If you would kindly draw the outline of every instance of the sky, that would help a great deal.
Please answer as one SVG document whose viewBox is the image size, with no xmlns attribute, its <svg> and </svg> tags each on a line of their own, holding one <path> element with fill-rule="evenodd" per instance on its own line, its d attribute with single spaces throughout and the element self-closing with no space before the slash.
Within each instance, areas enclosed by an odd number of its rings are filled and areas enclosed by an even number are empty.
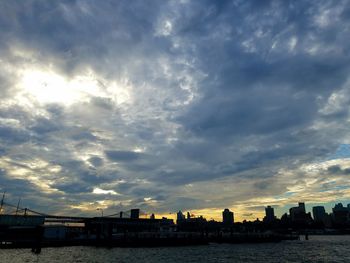
<svg viewBox="0 0 350 263">
<path fill-rule="evenodd" d="M 15 203 L 21 198 L 21 206 L 49 214 L 97 216 L 102 209 L 106 215 L 139 207 L 144 213 L 170 217 L 180 210 L 220 220 L 223 208 L 234 210 L 236 220 L 262 218 L 265 206 L 273 205 L 278 216 L 301 200 L 308 205 L 325 205 L 328 212 L 338 202 L 350 203 L 350 59 L 350 1 L 262 1 L 156 0 L 144 1 L 105 0 L 101 1 L 75 0 L 50 1 L 42 0 L 0 1 L 0 191 L 6 191 L 6 202 Z"/>
</svg>

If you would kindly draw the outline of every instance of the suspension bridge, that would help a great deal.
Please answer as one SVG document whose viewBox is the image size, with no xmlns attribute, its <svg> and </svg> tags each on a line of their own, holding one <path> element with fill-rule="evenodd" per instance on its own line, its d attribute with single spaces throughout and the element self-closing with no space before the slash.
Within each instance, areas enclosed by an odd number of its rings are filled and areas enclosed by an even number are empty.
<svg viewBox="0 0 350 263">
<path fill-rule="evenodd" d="M 104 215 L 102 208 L 98 208 L 95 210 L 101 210 L 101 216 L 87 217 L 89 216 L 77 216 L 55 215 L 39 212 L 20 205 L 22 199 L 19 199 L 17 205 L 12 204 L 6 201 L 5 200 L 5 193 L 4 193 L 1 200 L 0 205 L 0 216 L 3 215 L 19 216 L 34 217 L 41 217 L 45 219 L 45 223 L 84 223 L 87 219 L 96 217 L 103 218 L 132 218 L 133 211 L 137 210 L 137 217 L 144 218 L 149 218 L 149 214 L 141 210 L 137 209 L 132 209 L 124 211 L 120 211 L 116 213 L 112 214 Z"/>
</svg>

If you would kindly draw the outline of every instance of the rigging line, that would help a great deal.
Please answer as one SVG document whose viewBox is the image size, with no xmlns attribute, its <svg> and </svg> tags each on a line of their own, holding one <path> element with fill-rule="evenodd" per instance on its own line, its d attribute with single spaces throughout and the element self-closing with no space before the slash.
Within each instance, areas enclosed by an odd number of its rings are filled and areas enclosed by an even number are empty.
<svg viewBox="0 0 350 263">
<path fill-rule="evenodd" d="M 21 199 L 20 197 L 16 208 L 16 216 L 18 212 Z"/>
</svg>

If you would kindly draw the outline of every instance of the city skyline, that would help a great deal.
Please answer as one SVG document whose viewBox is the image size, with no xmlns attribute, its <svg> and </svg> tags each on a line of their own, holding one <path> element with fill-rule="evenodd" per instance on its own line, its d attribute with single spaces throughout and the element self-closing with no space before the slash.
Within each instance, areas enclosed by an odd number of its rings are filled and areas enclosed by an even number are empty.
<svg viewBox="0 0 350 263">
<path fill-rule="evenodd" d="M 347 219 L 350 223 L 350 203 L 344 203 L 338 200 L 333 205 L 328 208 L 321 204 L 306 204 L 300 201 L 298 203 L 289 205 L 284 207 L 284 211 L 279 205 L 267 205 L 266 207 L 262 207 L 258 214 L 241 214 L 231 208 L 221 208 L 221 213 L 216 215 L 212 212 L 207 214 L 199 213 L 195 210 L 190 211 L 181 209 L 177 211 L 164 214 L 157 213 L 157 211 L 143 211 L 138 208 L 131 208 L 127 210 L 113 211 L 112 215 L 104 213 L 104 209 L 100 207 L 95 208 L 98 215 L 89 215 L 95 217 L 115 217 L 134 218 L 138 217 L 154 219 L 156 218 L 160 219 L 164 218 L 173 220 L 175 221 L 193 218 L 199 218 L 207 220 L 222 221 L 224 224 L 230 221 L 239 222 L 260 220 L 268 223 L 276 220 L 277 219 L 282 219 L 284 215 L 292 216 L 292 214 L 302 212 L 310 215 L 312 219 L 316 222 L 325 215 L 330 216 L 334 213 L 334 209 L 341 207 L 340 210 L 344 208 L 347 212 Z M 25 215 L 30 214 L 37 215 L 56 216 L 79 217 L 79 214 L 49 214 L 44 211 L 35 211 L 21 205 L 21 199 L 19 199 L 17 205 L 5 201 L 5 196 L 6 192 L 4 192 L 1 201 L 0 215 L 14 215 Z M 205 215 L 209 215 L 208 219 Z"/>
<path fill-rule="evenodd" d="M 98 2 L 79 0 L 47 1 L 30 0 L 26 1 L 1 1 L 0 6 L 0 96 L 0 193 L 6 191 L 8 200 L 21 199 L 25 207 L 54 214 L 96 215 L 98 207 L 107 214 L 135 207 L 166 216 L 181 209 L 210 218 L 220 218 L 223 207 L 235 211 L 235 220 L 261 218 L 266 206 L 273 205 L 277 216 L 301 200 L 311 206 L 324 205 L 328 212 L 335 203 L 350 203 L 350 110 L 350 47 L 350 5 L 348 1 L 174 1 L 119 1 L 109 0 Z"/>
</svg>

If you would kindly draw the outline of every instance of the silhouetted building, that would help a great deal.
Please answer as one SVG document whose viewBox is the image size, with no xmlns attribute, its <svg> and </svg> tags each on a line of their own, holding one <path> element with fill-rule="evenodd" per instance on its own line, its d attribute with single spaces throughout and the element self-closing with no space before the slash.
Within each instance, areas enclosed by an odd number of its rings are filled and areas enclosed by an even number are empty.
<svg viewBox="0 0 350 263">
<path fill-rule="evenodd" d="M 9 215 L 0 215 L 0 227 L 5 226 L 11 226 L 32 227 L 44 225 L 45 219 L 45 217 L 43 216 L 37 216 L 29 215 L 25 216 Z"/>
<path fill-rule="evenodd" d="M 139 217 L 140 209 L 131 209 L 130 218 L 133 219 L 139 219 Z"/>
<path fill-rule="evenodd" d="M 301 202 L 299 204 L 298 202 L 298 207 L 293 207 L 289 209 L 291 222 L 298 225 L 302 225 L 307 224 L 312 222 L 312 220 L 311 213 L 306 213 L 305 206 L 305 204 Z"/>
<path fill-rule="evenodd" d="M 223 219 L 223 224 L 226 225 L 232 225 L 234 222 L 234 213 L 230 211 L 230 210 L 226 208 L 222 213 Z"/>
<path fill-rule="evenodd" d="M 290 216 L 286 213 L 284 213 L 281 217 L 280 221 L 282 226 L 287 227 L 289 225 L 290 221 Z"/>
<path fill-rule="evenodd" d="M 305 206 L 305 204 L 303 203 L 298 203 L 298 206 L 297 207 L 293 207 L 289 209 L 290 215 L 291 220 L 294 221 L 298 220 L 301 217 L 306 213 Z"/>
<path fill-rule="evenodd" d="M 327 212 L 326 214 L 324 206 L 316 206 L 312 208 L 313 216 L 315 222 L 319 223 L 323 223 L 327 215 Z"/>
<path fill-rule="evenodd" d="M 333 221 L 335 224 L 336 225 L 340 226 L 349 223 L 349 210 L 346 206 L 345 208 L 342 203 L 337 203 L 334 208 L 332 208 L 333 213 L 332 216 Z"/>
<path fill-rule="evenodd" d="M 206 228 L 207 222 L 207 220 L 202 216 L 197 217 L 191 216 L 191 217 L 187 219 L 188 218 L 183 217 L 183 219 L 177 220 L 177 230 L 180 231 L 202 231 Z"/>
<path fill-rule="evenodd" d="M 143 232 L 159 232 L 165 229 L 170 229 L 169 227 L 173 226 L 173 220 L 164 218 L 162 219 L 153 219 L 155 220 L 147 219 L 121 218 L 104 217 L 98 217 L 94 218 L 89 218 L 84 221 L 86 230 L 92 235 L 96 236 L 99 239 L 112 239 L 116 235 L 120 233 Z"/>
<path fill-rule="evenodd" d="M 178 212 L 177 213 L 177 219 L 176 223 L 178 224 L 182 222 L 183 221 L 185 221 L 185 217 L 181 210 Z"/>
<path fill-rule="evenodd" d="M 265 213 L 264 222 L 269 223 L 274 222 L 275 220 L 274 208 L 270 206 L 267 206 L 265 209 Z"/>
</svg>

